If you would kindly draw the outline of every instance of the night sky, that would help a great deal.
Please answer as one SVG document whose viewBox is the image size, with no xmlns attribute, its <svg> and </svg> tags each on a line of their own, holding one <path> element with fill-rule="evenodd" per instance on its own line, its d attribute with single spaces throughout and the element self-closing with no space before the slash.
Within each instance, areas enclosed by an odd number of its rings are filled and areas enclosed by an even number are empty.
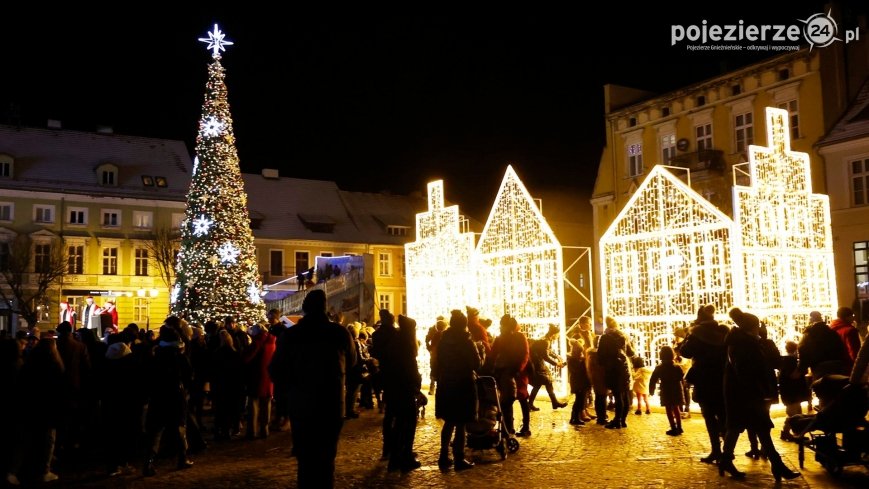
<svg viewBox="0 0 869 489">
<path fill-rule="evenodd" d="M 5 13 L 0 34 L 0 122 L 42 127 L 49 118 L 61 120 L 65 129 L 94 130 L 97 125 L 111 125 L 116 133 L 185 140 L 192 154 L 210 55 L 199 39 L 217 22 L 234 45 L 223 56 L 242 171 L 279 168 L 283 176 L 335 180 L 345 190 L 407 192 L 424 190 L 427 180 L 444 178 L 447 197 L 471 214 L 484 219 L 508 163 L 512 163 L 531 191 L 555 190 L 589 196 L 604 140 L 603 85 L 610 82 L 662 92 L 700 81 L 769 55 L 692 53 L 670 45 L 670 24 L 699 24 L 704 18 L 717 23 L 792 23 L 822 10 L 823 2 L 795 2 L 777 12 L 758 12 L 755 2 L 727 2 L 728 9 L 695 3 L 683 8 L 659 3 L 640 7 L 621 2 L 605 2 L 606 15 L 492 5 L 491 11 L 442 10 L 441 5 L 415 5 L 416 15 L 393 10 L 356 10 L 300 11 L 290 4 L 278 11 L 267 8 L 212 8 L 204 4 L 194 13 L 150 5 L 129 16 L 85 7 L 43 8 L 44 12 Z"/>
</svg>

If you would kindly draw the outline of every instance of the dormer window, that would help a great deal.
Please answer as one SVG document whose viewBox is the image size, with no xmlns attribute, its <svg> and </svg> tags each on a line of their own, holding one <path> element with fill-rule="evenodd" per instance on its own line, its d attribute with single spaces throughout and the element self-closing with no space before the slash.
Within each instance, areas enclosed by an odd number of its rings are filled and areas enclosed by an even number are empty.
<svg viewBox="0 0 869 489">
<path fill-rule="evenodd" d="M 104 186 L 118 186 L 119 182 L 118 167 L 112 164 L 102 164 L 97 169 L 98 184 Z"/>
<path fill-rule="evenodd" d="M 14 161 L 12 157 L 8 155 L 4 154 L 0 154 L 0 178 L 13 178 L 13 165 Z"/>
<path fill-rule="evenodd" d="M 316 233 L 333 233 L 336 222 L 330 217 L 325 215 L 311 214 L 303 214 L 299 213 L 298 217 L 306 228 L 310 231 Z"/>
<path fill-rule="evenodd" d="M 387 228 L 388 235 L 402 237 L 407 236 L 410 228 L 406 226 L 389 225 Z"/>
</svg>

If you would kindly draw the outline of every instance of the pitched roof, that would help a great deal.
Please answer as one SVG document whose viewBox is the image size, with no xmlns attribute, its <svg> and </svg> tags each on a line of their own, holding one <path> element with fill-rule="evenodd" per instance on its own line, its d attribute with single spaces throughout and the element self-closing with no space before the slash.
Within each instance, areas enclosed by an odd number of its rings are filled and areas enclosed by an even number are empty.
<svg viewBox="0 0 869 489">
<path fill-rule="evenodd" d="M 837 123 L 831 129 L 817 144 L 819 146 L 824 146 L 861 137 L 869 136 L 869 79 L 863 85 L 848 109 Z"/>
<path fill-rule="evenodd" d="M 0 125 L 0 153 L 14 157 L 14 179 L 0 178 L 0 188 L 71 193 L 109 197 L 121 197 L 181 201 L 185 200 L 189 184 L 192 159 L 183 141 L 67 130 L 28 128 Z M 97 168 L 104 164 L 113 164 L 118 169 L 116 186 L 100 185 L 98 181 Z M 144 186 L 142 176 L 165 177 L 167 187 Z"/>
<path fill-rule="evenodd" d="M 414 240 L 415 214 L 425 211 L 426 201 L 420 196 L 394 195 L 393 194 L 340 191 L 340 196 L 359 231 L 364 238 L 361 242 L 385 244 L 403 244 Z M 388 232 L 389 226 L 396 226 L 408 229 L 405 236 L 396 236 Z"/>
</svg>

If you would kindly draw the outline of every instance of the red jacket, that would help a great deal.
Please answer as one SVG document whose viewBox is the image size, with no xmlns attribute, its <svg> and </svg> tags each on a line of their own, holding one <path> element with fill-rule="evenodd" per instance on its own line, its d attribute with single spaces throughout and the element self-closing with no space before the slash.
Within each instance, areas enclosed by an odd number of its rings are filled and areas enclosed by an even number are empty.
<svg viewBox="0 0 869 489">
<path fill-rule="evenodd" d="M 850 371 L 857 357 L 857 354 L 860 348 L 860 342 L 858 330 L 850 323 L 846 323 L 841 318 L 836 318 L 830 323 L 830 328 L 837 333 L 845 345 L 845 348 L 848 355 L 847 370 Z"/>
<path fill-rule="evenodd" d="M 273 384 L 268 372 L 268 367 L 272 360 L 276 346 L 276 337 L 266 331 L 262 332 L 252 337 L 251 343 L 246 350 L 242 358 L 248 374 L 248 394 L 253 397 L 264 398 L 271 397 L 273 392 Z"/>
</svg>

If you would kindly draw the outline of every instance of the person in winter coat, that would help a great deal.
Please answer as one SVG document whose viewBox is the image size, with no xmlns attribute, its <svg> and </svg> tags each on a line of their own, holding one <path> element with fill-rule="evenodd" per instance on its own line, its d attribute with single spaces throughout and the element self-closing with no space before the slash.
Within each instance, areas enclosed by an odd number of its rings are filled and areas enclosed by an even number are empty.
<svg viewBox="0 0 869 489">
<path fill-rule="evenodd" d="M 766 403 L 775 396 L 775 385 L 770 385 L 771 371 L 777 359 L 765 358 L 759 337 L 760 331 L 760 320 L 755 316 L 735 308 L 728 313 L 737 326 L 730 330 L 725 340 L 728 361 L 725 368 L 724 391 L 726 414 L 726 433 L 721 456 L 719 460 L 719 473 L 728 472 L 732 478 L 740 479 L 745 477 L 745 473 L 737 470 L 733 464 L 734 450 L 739 436 L 744 429 L 753 429 L 757 435 L 765 456 L 769 460 L 773 475 L 776 480 L 797 478 L 800 474 L 792 471 L 784 464 L 771 439 L 770 431 L 773 426 Z"/>
<path fill-rule="evenodd" d="M 608 421 L 606 407 L 608 390 L 606 386 L 604 368 L 598 361 L 598 352 L 597 348 L 590 348 L 585 350 L 585 363 L 590 383 L 594 396 L 594 406 L 596 421 L 597 425 L 606 425 Z"/>
<path fill-rule="evenodd" d="M 247 438 L 251 439 L 257 437 L 265 438 L 269 436 L 269 423 L 271 416 L 271 405 L 273 393 L 273 386 L 268 371 L 268 367 L 273 357 L 276 346 L 276 339 L 268 330 L 266 326 L 256 324 L 251 327 L 252 342 L 242 354 L 242 361 L 246 367 L 248 377 L 247 378 L 248 411 Z"/>
<path fill-rule="evenodd" d="M 438 464 L 443 471 L 453 464 L 456 470 L 462 470 L 472 467 L 473 463 L 464 459 L 465 435 L 465 424 L 476 419 L 477 393 L 475 379 L 475 371 L 481 367 L 481 361 L 467 327 L 468 323 L 467 318 L 458 310 L 451 311 L 450 326 L 445 331 L 438 347 L 439 365 L 438 375 L 439 387 L 436 393 L 436 417 L 445 421 L 441 433 L 441 446 Z M 452 444 L 453 460 L 449 459 L 449 447 L 454 431 L 456 436 Z"/>
<path fill-rule="evenodd" d="M 142 375 L 140 365 L 127 344 L 121 340 L 125 338 L 117 335 L 105 353 L 105 368 L 102 372 L 102 421 L 104 429 L 107 467 L 107 473 L 110 477 L 119 475 L 122 469 L 136 458 L 136 446 L 141 434 L 141 421 L 146 398 L 141 388 L 145 380 Z"/>
<path fill-rule="evenodd" d="M 692 365 L 686 376 L 686 380 L 694 386 L 693 393 L 694 401 L 699 404 L 711 446 L 711 453 L 699 460 L 704 463 L 716 464 L 721 454 L 721 435 L 725 426 L 725 416 L 723 386 L 724 372 L 727 357 L 726 352 L 725 339 L 729 331 L 727 326 L 719 324 L 714 318 L 715 309 L 712 304 L 699 307 L 697 318 L 691 326 L 685 339 L 680 345 L 679 353 L 682 357 L 692 359 Z"/>
<path fill-rule="evenodd" d="M 569 349 L 567 360 L 568 381 L 571 391 L 575 396 L 570 418 L 569 424 L 577 426 L 586 424 L 582 417 L 588 393 L 591 387 L 585 364 L 585 346 L 581 335 L 568 341 Z"/>
<path fill-rule="evenodd" d="M 666 412 L 671 429 L 666 432 L 667 435 L 678 436 L 682 434 L 680 407 L 685 404 L 684 393 L 682 388 L 683 372 L 681 368 L 674 363 L 675 355 L 673 348 L 669 346 L 662 346 L 660 352 L 660 364 L 655 367 L 649 382 L 649 395 L 653 395 L 660 380 L 660 401 Z"/>
<path fill-rule="evenodd" d="M 156 475 L 154 464 L 159 451 L 162 434 L 166 428 L 174 432 L 173 438 L 177 445 L 178 461 L 177 465 L 180 470 L 192 467 L 193 463 L 188 457 L 188 445 L 186 432 L 187 412 L 187 394 L 192 381 L 192 367 L 184 351 L 184 345 L 179 335 L 173 328 L 164 325 L 160 329 L 157 346 L 146 372 L 146 377 L 150 381 L 148 409 L 146 421 L 146 431 L 148 442 L 148 452 L 143 472 L 146 477 Z"/>
<path fill-rule="evenodd" d="M 323 290 L 317 289 L 308 293 L 301 306 L 305 314 L 300 321 L 280 335 L 269 369 L 270 376 L 281 381 L 288 389 L 290 408 L 290 420 L 293 437 L 294 450 L 298 463 L 298 488 L 330 488 L 334 486 L 334 474 L 338 443 L 344 420 L 344 394 L 346 369 L 353 366 L 356 356 L 350 335 L 346 328 L 329 320 L 326 311 L 326 296 Z"/>
<path fill-rule="evenodd" d="M 519 329 L 518 321 L 509 315 L 504 315 L 500 321 L 501 334 L 494 340 L 490 357 L 500 396 L 501 408 L 508 433 L 523 436 L 530 436 L 530 412 L 528 398 L 526 367 L 529 360 L 529 347 L 526 337 Z M 515 432 L 513 409 L 513 404 L 518 398 L 522 415 L 523 423 L 519 433 Z"/>
<path fill-rule="evenodd" d="M 837 318 L 831 322 L 830 327 L 841 339 L 847 352 L 845 369 L 850 372 L 857 357 L 858 352 L 860 348 L 860 339 L 858 331 L 853 324 L 855 315 L 852 309 L 848 307 L 842 307 L 837 310 Z"/>
<path fill-rule="evenodd" d="M 617 322 L 614 318 L 608 316 L 605 320 L 607 327 L 599 341 L 597 359 L 599 364 L 603 367 L 606 386 L 613 394 L 615 406 L 614 419 L 605 427 L 611 429 L 627 428 L 626 419 L 631 404 L 630 399 L 630 391 L 632 377 L 629 360 L 635 354 L 629 338 L 621 331 Z"/>
<path fill-rule="evenodd" d="M 839 335 L 824 322 L 819 312 L 813 311 L 810 315 L 812 323 L 804 331 L 798 347 L 798 366 L 800 373 L 804 375 L 811 369 L 812 380 L 815 381 L 828 374 L 846 375 L 850 373 L 847 367 L 848 354 L 844 343 Z"/>
<path fill-rule="evenodd" d="M 568 403 L 558 401 L 553 388 L 552 379 L 552 373 L 547 363 L 559 369 L 563 368 L 565 364 L 554 352 L 551 347 L 551 343 L 556 340 L 560 332 L 557 325 L 551 324 L 547 333 L 543 338 L 535 341 L 530 346 L 531 361 L 534 363 L 534 376 L 531 383 L 534 386 L 530 394 L 529 405 L 531 411 L 539 411 L 539 408 L 534 406 L 534 400 L 541 387 L 545 387 L 551 401 L 553 410 L 566 407 Z"/>
</svg>

